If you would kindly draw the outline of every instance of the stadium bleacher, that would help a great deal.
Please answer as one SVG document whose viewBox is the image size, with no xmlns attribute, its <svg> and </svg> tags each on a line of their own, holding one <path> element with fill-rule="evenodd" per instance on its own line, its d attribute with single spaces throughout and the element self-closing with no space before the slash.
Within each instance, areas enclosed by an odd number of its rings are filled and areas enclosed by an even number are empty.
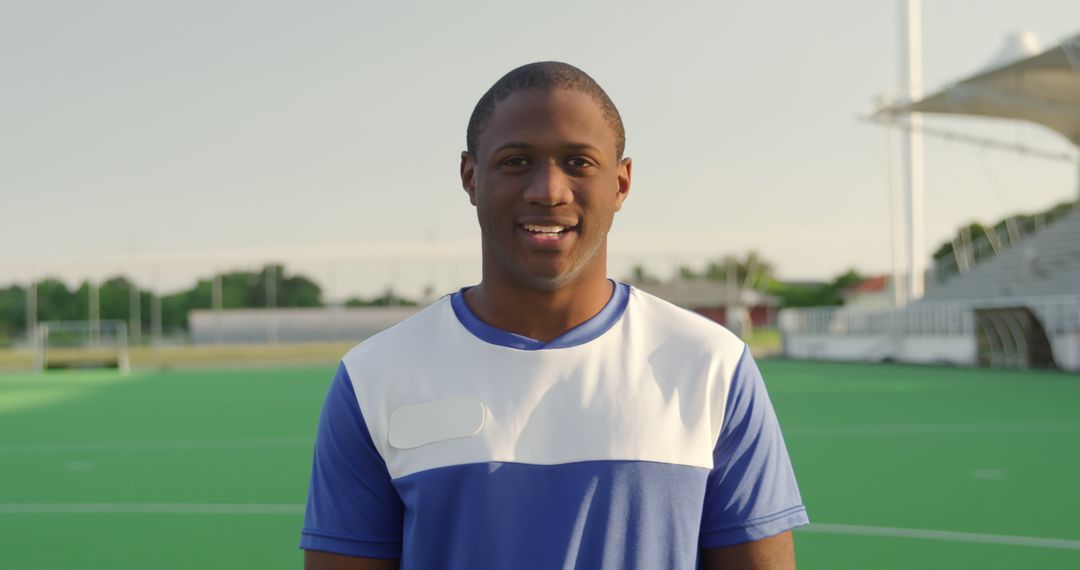
<svg viewBox="0 0 1080 570">
<path fill-rule="evenodd" d="M 1018 297 L 1033 297 L 1075 295 L 1080 294 L 1080 207 L 1015 245 L 999 252 L 995 255 L 978 263 L 965 273 L 958 274 L 934 287 L 929 287 L 920 303 L 948 301 L 969 301 Z"/>
<path fill-rule="evenodd" d="M 1080 372 L 1080 208 L 1076 208 L 1031 235 L 927 291 L 922 299 L 897 309 L 867 309 L 855 307 L 786 309 L 779 314 L 786 356 L 795 358 L 942 363 L 969 366 L 989 366 L 1031 368 L 1047 367 Z"/>
</svg>

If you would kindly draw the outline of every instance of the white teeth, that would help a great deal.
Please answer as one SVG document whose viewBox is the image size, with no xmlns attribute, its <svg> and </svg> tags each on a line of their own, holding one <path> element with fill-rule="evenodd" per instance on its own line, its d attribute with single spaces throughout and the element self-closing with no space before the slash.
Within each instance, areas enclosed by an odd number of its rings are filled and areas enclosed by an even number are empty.
<svg viewBox="0 0 1080 570">
<path fill-rule="evenodd" d="M 535 233 L 556 234 L 566 230 L 567 226 L 549 226 L 525 224 L 522 226 L 528 231 Z"/>
</svg>

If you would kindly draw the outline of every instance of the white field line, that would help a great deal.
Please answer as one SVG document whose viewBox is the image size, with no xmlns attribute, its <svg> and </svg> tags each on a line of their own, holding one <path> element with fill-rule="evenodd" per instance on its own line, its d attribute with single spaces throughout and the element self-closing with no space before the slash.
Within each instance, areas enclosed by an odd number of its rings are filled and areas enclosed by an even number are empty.
<svg viewBox="0 0 1080 570">
<path fill-rule="evenodd" d="M 1072 550 L 1080 550 L 1080 540 L 1061 539 L 1023 536 L 988 534 L 921 529 L 898 528 L 836 524 L 814 523 L 797 531 L 807 533 L 871 536 L 938 540 L 956 542 L 1005 545 Z"/>
<path fill-rule="evenodd" d="M 0 455 L 15 454 L 99 452 L 104 451 L 164 451 L 187 450 L 254 449 L 296 447 L 312 447 L 314 442 L 314 436 L 301 436 L 297 437 L 277 437 L 255 438 L 141 441 L 58 442 L 24 442 L 0 443 Z"/>
<path fill-rule="evenodd" d="M 983 434 L 1039 433 L 1080 431 L 1080 422 L 1028 422 L 961 424 L 906 424 L 884 425 L 812 426 L 790 426 L 784 428 L 784 435 L 801 436 L 869 436 L 892 435 L 950 435 Z"/>
<path fill-rule="evenodd" d="M 205 514 L 228 515 L 295 515 L 304 513 L 304 505 L 296 504 L 212 504 L 168 503 L 0 503 L 0 515 L 11 514 Z"/>
</svg>

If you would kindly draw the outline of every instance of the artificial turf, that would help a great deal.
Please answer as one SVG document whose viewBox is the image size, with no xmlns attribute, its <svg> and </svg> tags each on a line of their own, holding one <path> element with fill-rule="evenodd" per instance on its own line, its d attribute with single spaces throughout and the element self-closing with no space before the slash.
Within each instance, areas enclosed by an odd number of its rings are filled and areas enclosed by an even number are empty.
<svg viewBox="0 0 1080 570">
<path fill-rule="evenodd" d="M 94 371 L 0 376 L 0 568 L 300 568 L 298 544 L 316 417 L 334 366 L 137 373 L 123 378 L 112 372 Z M 1080 568 L 1080 520 L 1073 513 L 1080 505 L 1080 375 L 886 365 L 815 363 L 776 360 L 761 362 L 814 526 L 795 535 L 800 568 L 842 569 L 959 568 Z"/>
</svg>

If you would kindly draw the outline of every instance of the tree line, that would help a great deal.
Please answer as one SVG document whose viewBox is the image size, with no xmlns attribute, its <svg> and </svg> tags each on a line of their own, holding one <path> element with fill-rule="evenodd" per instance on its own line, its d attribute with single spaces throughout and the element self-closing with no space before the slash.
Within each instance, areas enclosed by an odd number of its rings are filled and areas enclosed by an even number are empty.
<svg viewBox="0 0 1080 570">
<path fill-rule="evenodd" d="M 101 320 L 114 319 L 133 324 L 137 319 L 142 331 L 149 332 L 154 326 L 155 312 L 160 311 L 160 330 L 165 335 L 185 333 L 188 328 L 187 316 L 192 310 L 218 307 L 228 309 L 269 307 L 324 307 L 321 287 L 311 279 L 300 274 L 288 275 L 282 265 L 270 264 L 257 271 L 233 271 L 199 280 L 190 288 L 155 299 L 154 293 L 140 289 L 131 279 L 118 275 L 97 284 L 98 316 Z M 45 278 L 34 283 L 37 322 L 53 321 L 86 320 L 90 318 L 93 295 L 91 282 L 84 281 L 72 288 L 58 278 Z M 25 338 L 29 316 L 27 287 L 11 285 L 0 289 L 0 344 L 8 344 Z M 346 306 L 416 305 L 415 301 L 400 296 L 389 290 L 373 298 L 352 297 L 345 302 Z M 220 278 L 220 290 L 215 292 L 216 282 Z"/>
<path fill-rule="evenodd" d="M 678 281 L 690 281 L 701 280 L 727 283 L 734 287 L 754 290 L 778 297 L 782 307 L 804 307 L 842 305 L 841 291 L 864 280 L 864 276 L 854 269 L 850 269 L 825 282 L 800 282 L 782 281 L 775 275 L 775 266 L 755 252 L 751 251 L 741 256 L 731 256 L 706 262 L 703 267 L 679 266 L 671 278 Z M 633 267 L 627 279 L 638 284 L 656 283 L 662 280 L 643 265 Z"/>
<path fill-rule="evenodd" d="M 124 276 L 115 276 L 97 284 L 98 318 L 120 320 L 132 325 L 137 321 L 144 335 L 149 335 L 157 324 L 164 335 L 185 334 L 188 329 L 188 315 L 192 310 L 219 307 L 226 309 L 272 307 L 325 307 L 322 288 L 312 279 L 300 274 L 288 274 L 281 264 L 269 264 L 256 271 L 232 271 L 197 280 L 192 287 L 156 298 L 153 292 L 141 289 L 134 281 Z M 828 283 L 814 284 L 785 283 L 776 278 L 774 266 L 754 251 L 740 257 L 729 257 L 709 262 L 702 268 L 680 267 L 673 278 L 685 280 L 735 281 L 738 285 L 779 296 L 782 305 L 795 307 L 840 304 L 839 290 L 862 279 L 856 271 L 849 271 Z M 85 280 L 72 288 L 59 278 L 46 278 L 35 282 L 36 322 L 86 320 L 90 318 L 93 295 L 91 282 Z M 0 288 L 0 345 L 7 345 L 25 339 L 28 317 L 27 288 L 18 284 Z M 380 306 L 417 306 L 416 301 L 388 290 L 372 298 L 352 297 L 343 302 L 346 307 Z M 627 280 L 642 283 L 660 280 L 643 266 L 636 266 Z M 215 292 L 216 280 L 220 280 L 220 290 Z"/>
<path fill-rule="evenodd" d="M 99 319 L 114 319 L 132 323 L 135 313 L 142 331 L 150 331 L 154 324 L 155 311 L 160 310 L 160 327 L 163 334 L 182 334 L 188 330 L 187 316 L 193 310 L 215 307 L 215 281 L 220 278 L 220 306 L 225 309 L 268 307 L 324 307 L 321 286 L 304 275 L 287 275 L 282 264 L 269 264 L 257 271 L 233 271 L 197 281 L 193 287 L 158 298 L 151 292 L 139 289 L 133 281 L 123 276 L 114 276 L 97 285 Z M 780 297 L 783 307 L 829 306 L 842 304 L 841 291 L 862 281 L 864 277 L 852 268 L 826 282 L 808 283 L 782 281 L 776 277 L 774 266 L 754 251 L 738 256 L 731 256 L 707 262 L 703 267 L 680 266 L 671 278 L 684 281 L 703 280 L 725 282 Z M 46 278 L 35 282 L 36 321 L 87 320 L 90 316 L 93 285 L 87 280 L 72 288 L 58 278 Z M 0 288 L 0 346 L 25 338 L 28 316 L 27 289 L 19 284 Z M 1036 227 L 1068 214 L 1075 204 L 1066 201 L 1038 214 L 1013 216 L 991 225 L 989 230 L 1003 235 L 1009 223 L 1016 224 L 1022 233 L 1031 233 Z M 944 242 L 933 254 L 935 261 L 954 254 L 954 244 L 977 240 L 989 234 L 985 225 L 973 223 L 959 229 L 956 239 Z M 372 298 L 351 297 L 343 303 L 349 307 L 398 305 L 414 306 L 418 303 L 388 290 Z M 661 280 L 641 264 L 633 268 L 626 280 L 642 284 Z M 987 252 L 975 250 L 976 261 Z"/>
</svg>

